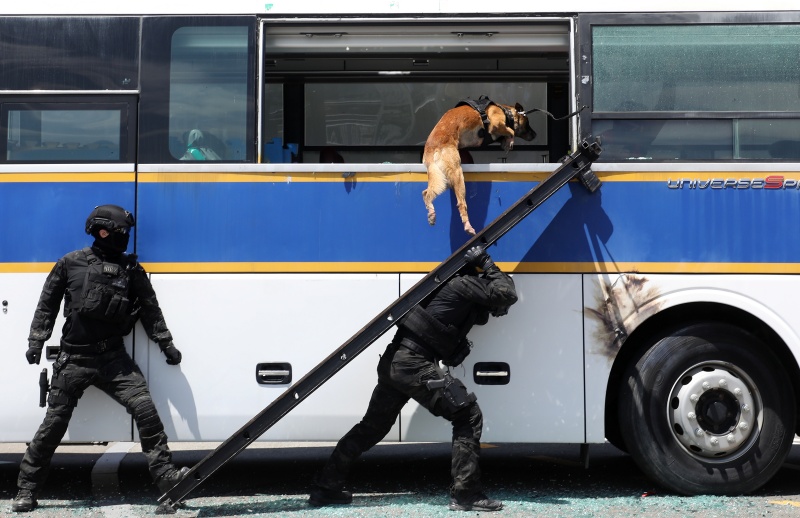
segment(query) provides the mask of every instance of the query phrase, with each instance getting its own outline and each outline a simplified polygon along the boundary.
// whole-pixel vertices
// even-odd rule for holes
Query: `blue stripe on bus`
[[[151,263],[232,262],[440,262],[468,239],[461,226],[450,190],[436,200],[438,225],[429,227],[421,196],[423,182],[355,182],[143,183],[139,186],[135,240],[141,261]],[[502,238],[490,253],[500,262],[585,262],[800,263],[800,243],[793,214],[798,213],[800,190],[672,190],[661,182],[606,182],[598,193],[591,196],[576,182],[558,192],[532,215]],[[132,208],[135,198],[133,183],[7,183],[0,185],[0,263],[53,262],[67,252],[92,242],[82,231],[86,216],[95,204],[114,203]],[[528,182],[468,182],[467,197],[472,224],[479,229],[509,207],[535,184]]]
[[[95,206],[105,204],[117,204],[126,208],[135,206],[135,188],[133,182],[109,182],[95,183],[67,182],[7,182],[0,184],[0,262],[54,262],[68,252],[91,244],[92,238],[84,233],[86,218]]]
[[[455,200],[450,190],[435,201],[438,217],[437,226],[428,226],[421,196],[424,183],[312,183],[188,184],[141,184],[139,197],[140,223],[139,247],[143,261],[156,262],[287,262],[439,262],[468,240],[455,210]],[[606,182],[598,193],[590,196],[578,183],[571,183],[500,240],[491,253],[498,261],[547,262],[591,262],[596,260],[626,262],[800,262],[800,247],[792,214],[796,214],[800,200],[799,191],[735,190],[671,190],[662,182]],[[473,227],[480,229],[526,193],[534,184],[523,182],[471,182],[467,184],[467,200]]]

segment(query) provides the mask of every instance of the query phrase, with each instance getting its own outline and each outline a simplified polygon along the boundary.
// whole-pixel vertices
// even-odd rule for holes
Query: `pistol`
[[[40,374],[39,381],[39,407],[45,407],[47,398],[47,393],[50,389],[48,379],[47,370],[45,367]]]
[[[444,388],[446,384],[446,380],[444,377],[443,379],[429,380],[426,382],[426,386],[428,390],[435,390],[440,388]]]

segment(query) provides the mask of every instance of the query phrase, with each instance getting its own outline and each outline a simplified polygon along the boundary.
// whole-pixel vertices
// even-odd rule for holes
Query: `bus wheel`
[[[685,495],[704,494],[731,495],[752,492],[767,482],[783,464],[793,441],[795,421],[795,400],[787,374],[762,340],[743,330],[727,324],[696,324],[681,330],[656,342],[636,363],[628,368],[620,391],[619,412],[620,427],[629,453],[643,472],[668,489]]]

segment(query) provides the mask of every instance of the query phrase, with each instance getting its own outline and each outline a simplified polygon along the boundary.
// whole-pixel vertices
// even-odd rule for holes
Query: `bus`
[[[546,177],[580,143],[600,141],[602,153],[592,169],[603,185],[594,195],[573,180],[488,250],[496,262],[513,276],[521,299],[505,317],[471,332],[475,350],[454,372],[476,394],[484,413],[484,442],[593,444],[610,443],[631,455],[643,472],[668,490],[683,494],[741,494],[768,483],[786,458],[798,429],[800,325],[794,317],[800,283],[800,85],[800,13],[785,2],[726,2],[720,11],[680,0],[666,11],[622,1],[542,5],[510,0],[501,14],[484,2],[395,0],[368,2],[195,2],[153,1],[71,4],[37,0],[4,6],[0,22],[0,373],[2,381],[0,441],[29,442],[43,417],[37,381],[58,354],[60,319],[40,365],[27,365],[24,356],[31,319],[47,273],[63,254],[91,244],[82,228],[93,207],[110,202],[133,210],[137,220],[130,245],[149,274],[184,362],[170,367],[139,325],[124,342],[145,375],[171,441],[223,441],[467,241],[450,192],[436,199],[439,221],[429,226],[421,195],[427,176],[420,159],[425,139],[442,114],[464,99],[485,95],[499,104],[520,104],[529,112],[536,139],[517,142],[508,154],[496,145],[469,150],[473,163],[464,166],[471,223],[478,231]],[[262,441],[335,441],[361,418],[374,385],[377,360],[391,330],[262,436]],[[123,408],[93,388],[81,399],[64,440],[73,442],[138,441],[135,427]],[[449,425],[410,402],[404,409],[386,441],[450,441]]]

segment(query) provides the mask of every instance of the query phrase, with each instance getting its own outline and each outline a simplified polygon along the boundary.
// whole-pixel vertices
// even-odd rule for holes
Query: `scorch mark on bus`
[[[613,359],[630,333],[625,323],[630,321],[633,316],[638,323],[657,313],[661,307],[661,303],[651,303],[660,296],[660,292],[657,288],[646,286],[649,281],[646,277],[633,273],[622,273],[612,283],[608,277],[596,281],[599,288],[596,292],[595,307],[586,307],[588,316],[598,321],[600,325],[594,333],[594,337],[599,345],[598,353]]]

